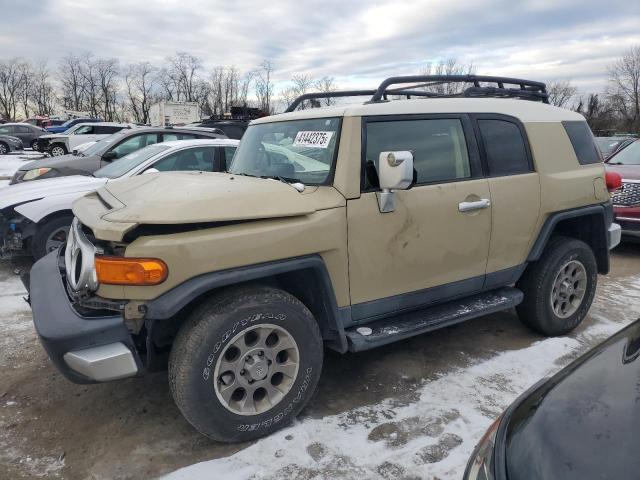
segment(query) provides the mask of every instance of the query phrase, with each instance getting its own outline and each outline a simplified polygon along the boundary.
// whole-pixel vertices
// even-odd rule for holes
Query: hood
[[[612,165],[605,163],[605,167],[607,171],[615,172],[620,174],[623,180],[640,180],[640,165]]]
[[[345,205],[345,198],[332,187],[308,187],[301,194],[292,186],[277,180],[264,179],[221,173],[195,172],[167,172],[154,174],[146,174],[126,179],[111,181],[97,193],[110,205],[109,197],[113,197],[124,206],[102,216],[104,220],[121,223],[172,224],[235,221],[305,215],[316,211]]]
[[[56,157],[51,157],[40,160],[35,160],[22,165],[18,170],[26,171],[37,168],[47,167],[52,168],[58,168],[72,166],[76,162],[80,162],[84,165],[88,163],[95,163],[96,167],[90,171],[94,171],[99,167],[100,157],[96,156],[84,156],[69,154]]]
[[[50,133],[42,135],[38,138],[47,139],[53,139],[62,137],[66,137],[68,135],[64,135],[61,133]]]
[[[0,190],[0,209],[2,209],[19,204],[57,195],[68,194],[96,189],[105,183],[106,179],[83,176],[71,176],[67,177],[55,178],[25,182],[9,186]]]
[[[522,480],[534,478],[551,478],[567,480],[629,478],[629,473],[638,470],[638,434],[640,427],[640,320],[632,324],[564,369],[524,398],[508,417],[506,432],[506,468],[510,480]]]

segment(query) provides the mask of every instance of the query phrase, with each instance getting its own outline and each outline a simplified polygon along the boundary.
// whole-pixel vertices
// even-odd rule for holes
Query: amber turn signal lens
[[[150,258],[133,258],[101,256],[96,256],[95,261],[96,270],[99,283],[105,284],[118,285],[146,286],[159,284],[166,280],[168,273],[168,267],[162,260]]]

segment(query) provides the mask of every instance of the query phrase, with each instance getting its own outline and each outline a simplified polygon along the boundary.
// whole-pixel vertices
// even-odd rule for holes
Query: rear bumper
[[[74,383],[93,383],[119,379],[136,375],[142,371],[142,364],[134,345],[130,334],[124,324],[122,316],[85,317],[79,314],[74,308],[67,294],[59,266],[59,252],[52,252],[34,264],[29,275],[29,289],[34,325],[43,347],[58,370]]]
[[[628,236],[640,237],[640,206],[623,207],[619,206],[614,206],[614,210],[615,220],[621,227],[623,235]]]

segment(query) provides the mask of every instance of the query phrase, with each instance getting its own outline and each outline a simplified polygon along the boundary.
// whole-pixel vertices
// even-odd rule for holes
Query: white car
[[[94,142],[126,128],[134,128],[135,125],[126,123],[106,122],[97,122],[93,123],[78,123],[63,133],[44,135],[38,138],[38,150],[42,152],[47,152],[52,156],[58,156],[65,155],[71,152],[79,146],[88,142]]]
[[[77,199],[100,188],[108,182],[141,174],[154,173],[166,171],[196,171],[215,172],[226,171],[228,166],[224,158],[231,158],[229,149],[235,150],[240,141],[229,139],[198,139],[173,141],[154,144],[129,154],[94,172],[93,176],[73,176],[45,179],[35,182],[26,182],[8,186],[0,190],[0,249],[2,253],[24,253],[29,252],[37,259],[57,248],[65,242],[73,217],[71,210],[72,203]]]

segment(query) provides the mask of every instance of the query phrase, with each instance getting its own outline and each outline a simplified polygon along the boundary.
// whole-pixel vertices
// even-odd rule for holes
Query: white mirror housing
[[[382,191],[377,193],[380,212],[385,213],[391,212],[395,210],[395,196],[393,190],[401,190],[408,189],[411,185],[413,181],[413,154],[409,151],[384,151],[379,154],[378,169],[379,184]]]
[[[155,168],[152,167],[147,169],[142,172],[144,174],[159,173],[159,170]]]

